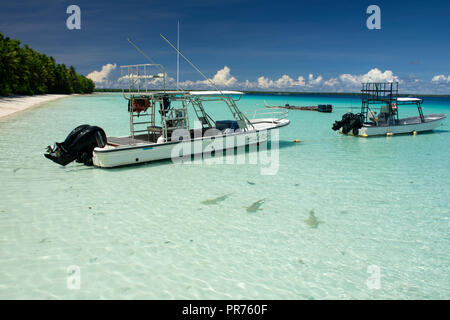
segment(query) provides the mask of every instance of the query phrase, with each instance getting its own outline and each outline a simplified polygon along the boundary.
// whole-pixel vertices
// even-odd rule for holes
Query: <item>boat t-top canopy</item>
[[[381,123],[384,125],[394,125],[400,121],[399,117],[398,106],[411,104],[417,106],[418,111],[421,122],[425,121],[421,105],[423,101],[423,99],[415,97],[398,97],[398,82],[387,82],[383,83],[371,82],[362,83],[362,101],[361,112],[365,123],[369,123],[373,121],[373,116],[369,117],[369,112],[372,106],[377,106],[382,105],[379,112],[377,123],[377,125]]]
[[[220,96],[225,95],[223,96],[240,95],[244,95],[245,92],[224,90],[225,91],[195,91],[175,90],[166,90],[162,91],[132,92],[127,92],[128,94],[135,95],[140,95],[144,97],[157,96],[166,95],[166,96],[189,95],[199,97],[203,96],[208,97]]]
[[[197,96],[201,96],[216,95],[242,95],[245,93],[238,91],[190,91],[189,94]]]
[[[411,103],[416,103],[421,102],[424,100],[420,98],[408,97],[399,97],[395,100],[400,103],[406,103],[404,104]]]

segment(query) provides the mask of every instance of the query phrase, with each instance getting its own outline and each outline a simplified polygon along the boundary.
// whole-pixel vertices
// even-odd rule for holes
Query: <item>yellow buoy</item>
[[[367,137],[369,136],[366,134],[362,134],[361,136],[366,138]]]
[[[385,134],[388,136],[392,136],[395,134],[393,133],[389,132]]]
[[[417,135],[417,131],[413,131],[413,135],[416,136]]]
[[[297,139],[296,139],[292,142],[297,143],[301,142],[301,140]]]

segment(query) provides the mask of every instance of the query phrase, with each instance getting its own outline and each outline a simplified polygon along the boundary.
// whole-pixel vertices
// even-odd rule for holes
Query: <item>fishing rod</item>
[[[129,38],[127,38],[127,41],[140,53],[148,60],[154,65],[158,67],[162,71],[163,75],[164,86],[164,90],[165,92],[166,82],[165,77],[166,73],[163,66],[154,62],[146,53],[142,50]]]
[[[159,35],[175,50],[197,71],[202,75],[205,80],[211,84],[220,94],[223,98],[224,99],[235,118],[237,117],[246,124],[247,123],[248,123],[255,129],[254,125],[251,123],[247,116],[240,111],[235,104],[231,96],[229,97],[225,96],[225,94],[219,89],[218,88],[212,80],[208,78],[186,57],[181,53],[179,49],[174,46],[168,39],[161,34]],[[229,103],[230,101],[231,105]],[[236,112],[237,116],[235,114]]]
[[[161,34],[160,35],[173,49],[177,51],[177,53],[183,57],[189,64],[205,78],[205,80],[209,82],[221,95],[225,97],[221,90],[219,89],[218,88],[213,81],[205,76],[199,69],[199,68],[194,65],[188,58],[184,56],[184,54],[180,52],[180,50],[173,45],[168,39]]]
[[[151,63],[156,65],[156,63],[144,52],[129,38],[127,38],[127,41],[140,53],[151,62]]]

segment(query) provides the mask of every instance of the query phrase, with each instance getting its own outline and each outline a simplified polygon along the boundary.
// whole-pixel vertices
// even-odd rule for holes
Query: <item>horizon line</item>
[[[289,95],[313,95],[311,94],[318,95],[341,95],[358,96],[362,94],[359,92],[327,92],[301,91],[297,92],[291,91],[269,91],[247,90],[238,90],[246,94],[266,94]],[[412,96],[410,95],[429,97],[441,97],[450,98],[450,94],[438,94],[404,93],[398,93],[398,96]],[[93,92],[122,92],[122,89],[116,88],[95,88]],[[149,89],[150,92],[155,91],[160,91],[163,89]],[[198,91],[198,89],[190,89],[184,91]],[[200,90],[203,91],[209,91],[207,90]]]

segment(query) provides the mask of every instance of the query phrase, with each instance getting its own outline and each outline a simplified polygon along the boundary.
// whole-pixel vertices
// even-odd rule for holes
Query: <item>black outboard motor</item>
[[[348,120],[352,117],[353,113],[350,112],[343,115],[341,120],[339,121],[335,121],[331,129],[335,131],[340,129],[344,124],[348,122]]]
[[[359,114],[355,114],[353,118],[349,121],[349,131],[352,130],[352,132],[355,136],[357,135],[360,128],[362,128],[362,127],[364,123],[364,115],[361,113],[357,113]]]
[[[92,161],[93,151],[95,147],[105,147],[107,140],[106,135],[103,129],[97,126],[81,125],[72,130],[63,143],[55,143],[55,146],[47,146],[47,153],[43,155],[49,159],[63,166],[64,166],[75,160],[80,163],[83,163],[88,166],[92,165]]]
[[[352,131],[354,135],[358,135],[358,130],[363,127],[364,121],[364,116],[362,113],[354,114],[350,112],[345,114],[344,114],[341,120],[339,121],[335,121],[335,122],[332,127],[333,131],[339,130],[342,126],[342,133],[346,134],[351,131]]]

